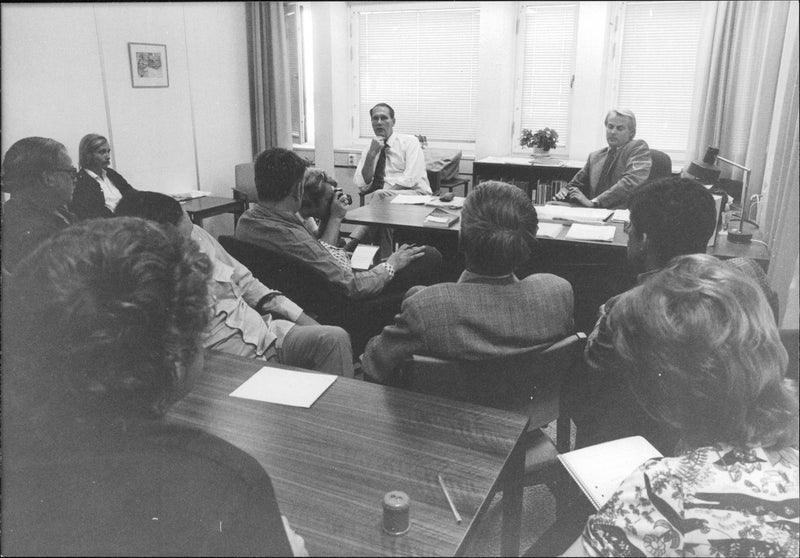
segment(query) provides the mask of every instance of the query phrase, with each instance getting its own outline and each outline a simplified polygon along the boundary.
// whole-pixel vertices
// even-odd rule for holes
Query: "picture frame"
[[[167,53],[166,44],[137,43],[129,42],[128,46],[132,85],[133,88],[160,88],[169,87]]]

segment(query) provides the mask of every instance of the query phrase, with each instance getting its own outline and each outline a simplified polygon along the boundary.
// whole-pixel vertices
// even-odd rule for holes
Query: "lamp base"
[[[750,243],[752,239],[752,233],[748,233],[741,229],[735,228],[729,228],[727,235],[730,242],[743,244]]]

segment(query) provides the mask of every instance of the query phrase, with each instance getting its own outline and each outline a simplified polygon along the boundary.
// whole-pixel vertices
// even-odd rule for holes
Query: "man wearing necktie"
[[[394,132],[395,118],[394,108],[385,103],[379,103],[370,110],[372,128],[376,136],[362,154],[354,175],[354,183],[362,194],[372,194],[370,202],[391,197],[399,193],[431,195],[432,193],[427,176],[424,154],[417,136]],[[362,241],[367,241],[381,245],[381,255],[386,256],[393,250],[391,233],[388,229],[361,225],[354,228],[350,234],[351,240],[349,248]]]
[[[642,140],[634,140],[636,129],[635,115],[629,110],[623,109],[610,110],[605,119],[606,136],[608,147],[591,153],[585,165],[567,185],[554,196],[557,201],[568,201],[574,204],[586,207],[599,207],[613,209],[627,207],[629,197],[636,188],[648,179],[652,163],[648,144]]]
[[[394,132],[395,116],[393,108],[386,103],[379,103],[370,110],[371,123],[376,136],[367,148],[363,151],[354,176],[354,182],[360,192],[365,194],[380,190],[395,193],[403,191],[407,193],[415,192],[428,195],[432,193],[427,177],[424,154],[418,139],[412,135]]]

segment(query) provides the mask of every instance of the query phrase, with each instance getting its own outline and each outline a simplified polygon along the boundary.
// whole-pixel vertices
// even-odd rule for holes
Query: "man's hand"
[[[335,219],[341,221],[346,215],[350,207],[344,195],[339,195],[338,197],[334,197],[331,201],[330,208],[330,219]]]
[[[563,186],[554,196],[555,201],[562,201],[566,200],[569,196],[574,187],[570,188]]]
[[[387,259],[386,263],[390,264],[395,270],[397,272],[404,268],[413,261],[420,258],[424,255],[424,247],[404,244]]]
[[[371,144],[369,150],[369,154],[376,156],[379,154],[384,145],[384,138],[380,137],[376,137],[372,139]]]
[[[584,207],[594,207],[593,202],[586,197],[578,188],[573,188],[569,196],[569,201],[574,204],[583,206]]]

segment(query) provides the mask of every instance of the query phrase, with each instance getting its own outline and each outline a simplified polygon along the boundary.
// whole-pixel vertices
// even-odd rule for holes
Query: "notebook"
[[[351,258],[351,268],[358,270],[367,270],[371,268],[374,262],[377,253],[379,249],[379,245],[359,244],[354,251]]]
[[[586,447],[559,455],[558,458],[589,499],[596,509],[600,509],[620,486],[621,482],[633,472],[636,468],[649,459],[663,455],[642,436],[633,436]]]
[[[558,223],[548,223],[542,222],[538,224],[537,237],[552,238],[554,239],[557,238],[563,228],[563,225]]]

